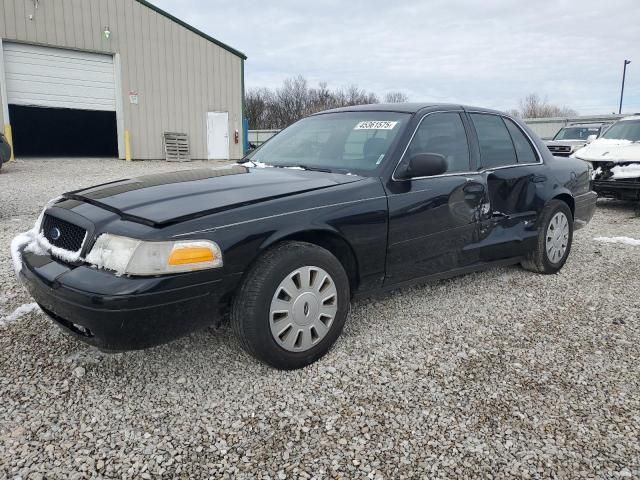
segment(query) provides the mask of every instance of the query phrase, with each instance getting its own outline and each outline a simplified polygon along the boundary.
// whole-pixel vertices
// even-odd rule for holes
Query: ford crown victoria
[[[590,190],[591,165],[578,159],[556,159],[523,123],[500,112],[456,105],[395,104],[352,107],[319,113],[293,124],[235,165],[132,178],[66,193],[46,207],[33,230],[17,237],[12,246],[17,270],[28,290],[54,322],[83,341],[111,351],[144,348],[166,342],[216,322],[229,321],[247,352],[279,369],[301,368],[323,356],[341,334],[352,297],[497,266],[519,264],[536,273],[553,274],[562,268],[570,253],[574,230],[585,225],[594,213],[596,195]]]

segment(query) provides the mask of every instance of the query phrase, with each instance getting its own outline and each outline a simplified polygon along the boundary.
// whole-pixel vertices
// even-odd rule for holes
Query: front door
[[[228,112],[208,112],[207,117],[207,137],[208,159],[223,160],[229,160],[229,137]]]
[[[461,111],[427,113],[422,119],[400,163],[408,162],[411,156],[420,153],[436,153],[444,156],[449,167],[445,174],[429,177],[406,179],[394,179],[387,185],[389,216],[388,248],[386,269],[387,277],[385,281],[387,285],[424,277],[464,266],[468,263],[464,248],[475,241],[481,213],[485,201],[486,193],[483,175],[476,172],[472,165],[469,144]]]

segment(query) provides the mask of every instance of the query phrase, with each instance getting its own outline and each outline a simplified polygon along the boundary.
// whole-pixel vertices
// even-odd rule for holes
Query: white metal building
[[[243,143],[244,54],[199,31],[144,0],[0,0],[0,124],[12,138],[16,156],[110,156],[124,158],[128,150],[133,159],[165,159],[164,132],[187,133],[191,159],[236,159],[242,157]]]

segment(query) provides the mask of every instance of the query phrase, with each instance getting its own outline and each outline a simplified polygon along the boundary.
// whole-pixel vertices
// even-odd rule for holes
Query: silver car
[[[560,129],[553,139],[546,142],[548,148],[554,156],[567,157],[597,138],[605,131],[610,124],[598,123],[591,123],[589,124],[578,124],[568,125]]]

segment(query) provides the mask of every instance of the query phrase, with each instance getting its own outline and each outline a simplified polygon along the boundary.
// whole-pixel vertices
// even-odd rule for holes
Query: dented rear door
[[[543,201],[539,192],[543,190],[547,179],[546,168],[541,162],[540,156],[525,133],[510,119],[496,114],[478,113],[471,112],[469,116],[476,133],[480,148],[480,169],[485,180],[488,195],[483,209],[477,241],[465,249],[466,254],[481,261],[492,261],[520,256],[532,248],[536,235],[535,225],[537,213],[541,208]]]

